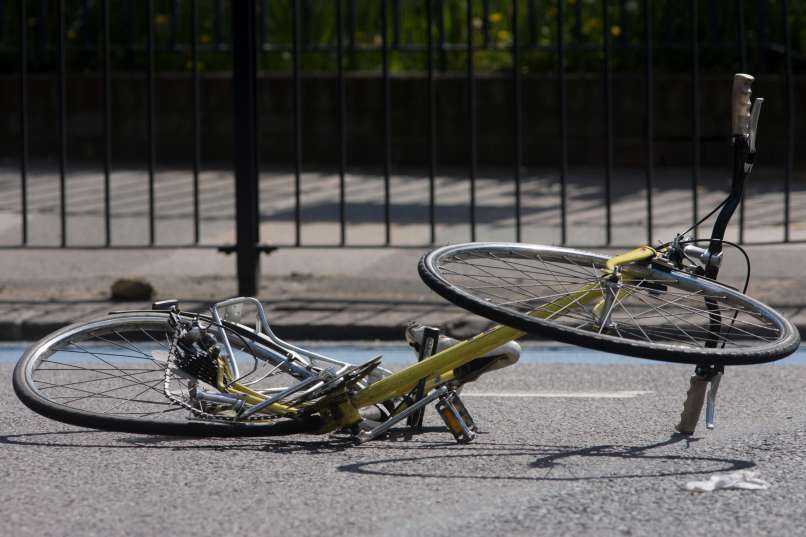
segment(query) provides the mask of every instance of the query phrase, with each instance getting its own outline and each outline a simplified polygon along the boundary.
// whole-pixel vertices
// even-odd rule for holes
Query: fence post
[[[232,0],[232,10],[233,73],[232,86],[233,100],[235,193],[236,203],[236,245],[235,249],[237,260],[238,293],[243,296],[257,296],[260,275],[259,226],[257,131],[257,103],[256,90],[257,86],[256,2]]]

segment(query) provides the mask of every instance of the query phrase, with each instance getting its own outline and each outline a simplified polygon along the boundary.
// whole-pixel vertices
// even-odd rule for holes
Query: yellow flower
[[[503,30],[501,30],[497,32],[497,38],[500,44],[505,44],[509,43],[511,39],[511,35],[509,31]]]
[[[157,25],[162,25],[168,22],[168,18],[166,15],[160,14],[156,15],[154,20]]]
[[[489,15],[489,21],[495,24],[503,20],[503,16],[500,12],[495,12]]]
[[[613,25],[610,29],[610,32],[612,36],[616,37],[620,36],[622,32],[621,28],[617,25]]]
[[[209,35],[205,34],[201,34],[200,38],[199,39],[200,43],[205,44],[206,44],[210,43],[211,39]]]
[[[67,32],[67,36],[68,40],[75,40],[77,36],[77,32],[74,31],[74,30],[70,30]]]
[[[568,4],[572,6],[575,6],[577,2],[577,0],[568,0]]]

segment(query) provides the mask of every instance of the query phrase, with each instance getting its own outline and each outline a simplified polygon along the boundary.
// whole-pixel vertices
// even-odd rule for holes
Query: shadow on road
[[[416,436],[412,441],[394,441],[376,442],[356,447],[348,439],[334,438],[323,440],[262,438],[220,439],[161,436],[120,436],[116,433],[97,431],[64,431],[60,432],[0,435],[0,444],[85,449],[158,449],[172,451],[258,452],[272,454],[318,455],[342,452],[349,449],[358,456],[383,450],[395,452],[391,457],[345,464],[337,467],[338,471],[357,474],[396,477],[516,481],[584,481],[673,477],[728,472],[756,467],[755,461],[735,458],[702,456],[680,452],[656,451],[666,448],[686,449],[698,439],[676,434],[662,441],[646,445],[627,445],[607,444],[584,447],[551,445],[480,442],[459,446],[452,442],[432,442]],[[445,432],[439,427],[427,427],[424,432]],[[114,438],[104,439],[113,433]],[[414,452],[414,456],[403,456]]]
[[[212,439],[208,437],[141,435],[129,435],[121,437],[119,433],[89,430],[39,433],[26,433],[10,435],[0,435],[0,445],[13,445],[85,449],[89,448],[118,449],[161,449],[175,451],[253,451],[279,453],[296,453],[300,452],[317,453],[338,452],[351,447],[353,443],[341,440],[298,441],[290,440],[279,441],[253,437],[238,439]],[[70,438],[76,438],[76,442],[70,442]],[[114,438],[104,439],[112,434]]]
[[[695,439],[677,434],[666,440],[648,445],[601,445],[585,447],[515,444],[474,444],[463,447],[460,453],[381,459],[339,466],[339,470],[358,474],[424,478],[535,481],[581,481],[670,477],[735,471],[755,467],[755,462],[749,460],[670,453],[646,453],[651,450],[686,442],[686,449]],[[513,459],[532,459],[536,453],[539,458],[521,465],[513,463]],[[611,459],[607,467],[593,462],[598,459]],[[568,475],[553,475],[559,468]]]

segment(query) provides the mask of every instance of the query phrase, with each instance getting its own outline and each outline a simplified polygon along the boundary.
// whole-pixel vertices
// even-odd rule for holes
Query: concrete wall
[[[406,75],[391,79],[392,158],[396,164],[426,165],[428,157],[427,88],[423,75]],[[597,74],[567,76],[569,157],[571,165],[596,165],[604,162],[602,78]],[[381,80],[375,75],[352,75],[347,79],[348,163],[359,165],[381,164],[383,156],[383,97]],[[691,158],[690,79],[686,76],[659,75],[655,80],[656,164],[687,165]],[[557,84],[553,76],[523,75],[524,163],[556,165],[560,153]],[[158,161],[163,164],[183,164],[192,159],[191,82],[187,75],[162,75],[156,82]],[[478,157],[480,165],[506,165],[512,162],[512,85],[509,76],[484,76],[477,78],[478,114]],[[303,159],[305,163],[334,163],[338,157],[336,80],[333,76],[307,75],[302,82],[303,132]],[[98,162],[102,157],[102,86],[99,77],[71,75],[67,81],[68,153],[69,162]],[[113,161],[119,165],[143,161],[147,157],[145,79],[123,74],[113,77]],[[260,81],[260,123],[262,162],[266,165],[289,163],[293,157],[292,84],[288,77],[264,76]],[[641,76],[614,75],[614,124],[616,164],[639,165],[644,163],[645,91]],[[442,165],[463,164],[468,156],[466,86],[462,75],[442,75],[437,82],[438,162]],[[202,155],[205,162],[229,165],[232,153],[231,84],[228,76],[209,75],[202,80]],[[701,87],[702,163],[722,165],[728,162],[730,76],[703,76]],[[56,78],[39,76],[29,78],[30,150],[32,159],[56,158],[58,147]],[[757,82],[755,94],[766,98],[758,143],[765,163],[783,166],[786,147],[784,78],[767,76]],[[15,159],[19,144],[19,86],[16,77],[0,77],[0,160]],[[806,103],[806,76],[796,79],[795,103]],[[806,165],[806,138],[800,138],[795,149],[796,165]],[[796,107],[796,125],[806,125],[806,107]]]

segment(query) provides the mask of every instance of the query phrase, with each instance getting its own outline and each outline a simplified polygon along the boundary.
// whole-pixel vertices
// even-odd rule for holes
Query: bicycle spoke
[[[582,277],[598,276],[597,270],[594,266],[594,270],[593,274],[588,273],[586,268],[583,270],[582,268],[576,269],[577,268],[572,269],[572,268],[566,265],[553,262],[549,262],[542,260],[543,265],[546,266],[546,270],[549,270],[547,265],[551,265],[557,270],[561,270],[567,273],[574,273],[579,275]],[[514,254],[523,259],[533,260],[534,258],[528,257],[522,254],[515,252]],[[536,255],[539,257],[539,254]]]
[[[92,382],[107,381],[107,382],[113,379],[129,378],[128,377],[118,376],[105,376],[96,378],[55,385],[50,386],[45,389],[56,388],[69,387],[74,385],[87,384]],[[161,370],[146,370],[139,373],[135,373],[132,375],[143,375],[147,373],[160,373],[161,377],[165,372]],[[41,371],[41,369],[37,369],[37,372]],[[65,370],[59,370],[62,371],[67,371]]]
[[[700,346],[701,342],[697,340],[693,337],[685,330],[680,327],[671,315],[663,311],[661,311],[665,318],[673,324],[685,335],[690,339],[695,346]],[[651,307],[645,300],[642,296],[638,296],[639,300],[645,303]]]
[[[90,398],[98,397],[102,397],[107,394],[112,392],[121,390],[135,386],[147,386],[146,391],[152,390],[161,395],[159,396],[164,396],[163,392],[154,387],[162,383],[165,379],[161,378],[153,381],[150,385],[144,382],[138,380],[112,388],[103,391],[93,392],[72,386],[64,386],[68,389],[87,394],[81,397],[74,398],[64,403],[67,404]]]
[[[148,359],[149,355],[138,351],[138,350],[115,341],[109,340],[100,336],[94,336],[99,340],[110,344],[122,349],[140,354]],[[77,343],[73,342],[71,343],[74,345]]]
[[[84,350],[90,354],[97,359],[109,366],[112,367],[125,374],[120,368],[108,361],[102,358],[98,355],[89,351],[88,351],[76,343],[72,343],[80,349]],[[152,359],[153,363],[157,363],[157,362]]]
[[[461,260],[470,266],[484,266],[487,268],[491,268],[522,272],[532,272],[543,275],[550,275],[553,271],[547,268],[542,268],[538,266],[520,264],[514,261],[509,260],[514,264],[518,264],[526,268],[515,268],[511,267],[507,268],[496,266],[484,265],[477,262],[470,263],[466,258]],[[556,268],[566,269],[565,270],[564,274],[572,277],[575,275],[579,277],[589,278],[591,276],[583,271],[567,270],[568,267],[560,266]],[[488,259],[500,260],[501,258],[492,257]],[[545,265],[548,263],[541,261]]]
[[[508,305],[518,304],[539,301],[546,301],[546,299],[553,298],[571,296],[579,294],[586,294],[590,292],[589,290],[578,290],[576,291],[556,293],[546,295],[542,295],[538,297],[531,297],[527,299],[504,302],[498,303],[499,306]]]
[[[113,407],[109,409],[103,411],[103,414],[108,414],[115,410],[115,409],[119,408],[124,404],[132,401],[137,400],[137,398],[151,389],[154,389],[154,385],[149,386],[145,386],[147,387],[140,392],[139,392],[131,398],[127,400],[123,400]],[[154,384],[158,384],[163,381],[161,379]]]
[[[710,320],[711,318],[711,313],[707,311],[702,311],[695,308],[677,303],[678,307],[690,313],[706,318]],[[745,322],[745,324],[749,324],[751,326],[764,329],[766,330],[777,331],[776,329],[761,325],[753,323]],[[760,339],[765,339],[750,332],[743,330],[740,328],[735,328],[746,335],[754,336]],[[655,299],[663,301],[664,300],[657,297],[654,297]]]
[[[533,275],[544,276],[551,276],[556,279],[558,275],[548,272],[524,271],[525,270],[497,265],[486,265],[475,263],[471,264],[463,260],[459,260],[463,266],[475,268],[484,274],[476,275],[485,278],[490,278],[496,280],[515,280],[519,281],[524,280],[538,282],[544,281],[537,278]],[[493,271],[506,270],[517,273],[517,275],[507,275],[494,273]],[[506,263],[502,259],[501,263]],[[469,274],[463,274],[469,276]]]
[[[97,355],[113,357],[129,358],[139,360],[147,360],[155,363],[159,363],[155,361],[151,357],[147,358],[140,356],[135,356],[118,354],[114,353],[94,351],[80,350],[74,350],[64,348],[66,349],[58,349],[57,352],[74,353],[80,354]]]
[[[140,327],[140,332],[141,332],[158,345],[159,345],[165,350],[169,350],[170,346],[170,342],[166,345],[159,341],[146,331],[141,328]],[[167,337],[167,332],[166,334],[166,339]]]
[[[662,310],[653,306],[653,310],[657,311],[662,314],[668,319],[676,318],[684,323],[691,325],[697,333],[710,337],[716,337],[726,341],[724,336],[705,327],[694,323],[689,319],[690,315],[674,315],[667,311]],[[751,335],[762,341],[767,341],[766,339],[758,335],[747,332],[748,335]],[[661,327],[653,327],[654,330],[661,330]]]

